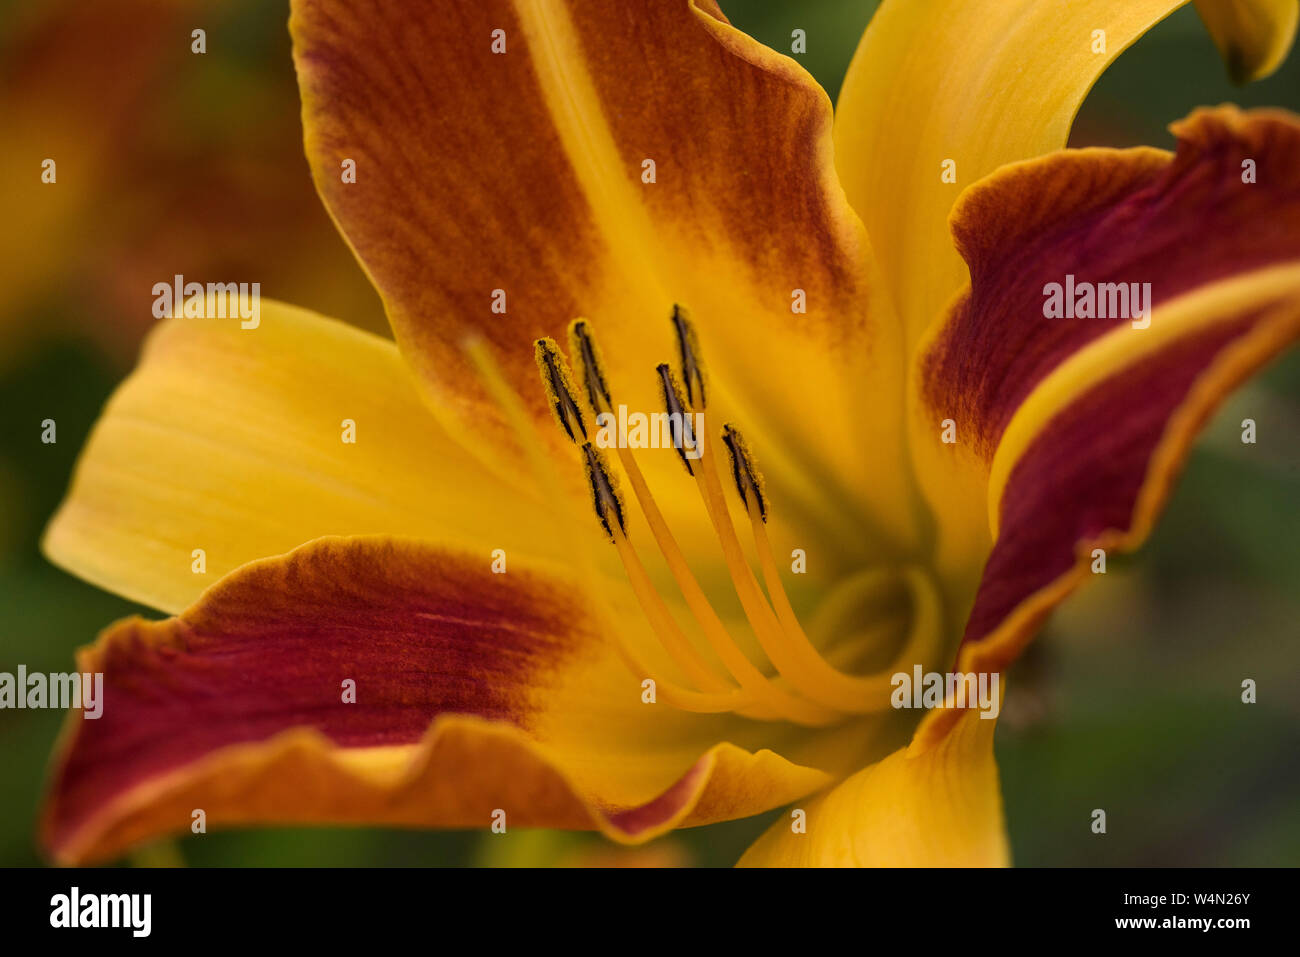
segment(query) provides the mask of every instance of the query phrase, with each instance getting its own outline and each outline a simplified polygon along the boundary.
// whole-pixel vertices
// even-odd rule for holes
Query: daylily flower
[[[52,560],[90,581],[176,616],[116,623],[80,656],[80,670],[105,673],[103,717],[69,717],[43,824],[43,842],[59,862],[101,861],[140,841],[192,827],[284,822],[593,828],[625,843],[801,802],[749,851],[743,863],[997,864],[1008,860],[989,720],[970,707],[919,712],[891,707],[892,675],[914,669],[1001,674],[1060,600],[1092,575],[1093,549],[1130,550],[1148,534],[1197,430],[1226,393],[1300,334],[1300,122],[1285,113],[1205,109],[1174,125],[1178,150],[1062,150],[1076,108],[1104,66],[1179,1],[890,0],[871,22],[847,76],[838,110],[798,64],[742,35],[711,2],[295,3],[291,23],[308,155],[319,193],[384,299],[397,345],[292,307],[263,302],[260,326],[180,318],[164,322],[97,425],[44,544]],[[1261,76],[1281,62],[1295,29],[1295,1],[1203,0],[1197,7],[1240,73]],[[598,448],[594,412],[701,412],[699,459],[669,449]],[[1151,283],[1152,318],[1046,318],[1043,289],[1070,276],[1091,283]]]

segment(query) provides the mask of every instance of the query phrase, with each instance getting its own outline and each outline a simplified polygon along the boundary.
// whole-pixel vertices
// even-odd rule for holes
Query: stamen
[[[731,691],[730,685],[718,678],[691,645],[659,594],[626,535],[626,529],[622,519],[622,507],[603,457],[589,442],[582,446],[599,518],[617,549],[633,589],[644,612],[672,658],[695,683],[709,691]],[[611,510],[617,515],[617,522],[608,521]]]
[[[843,521],[844,515],[828,501],[824,490],[808,480],[799,470],[800,462],[783,458],[775,463],[777,468],[786,478],[785,490],[792,495],[792,507],[822,525],[828,535],[840,539],[842,551],[852,552],[858,544]],[[671,317],[681,362],[681,372],[685,385],[687,398],[692,408],[702,410],[707,407],[705,391],[706,369],[695,328],[687,310],[678,304],[674,304]]]
[[[838,714],[810,703],[772,683],[746,656],[733,640],[692,573],[680,548],[654,498],[631,450],[620,445],[616,451],[662,555],[689,609],[704,633],[708,642],[742,690],[756,704],[742,713],[754,718],[780,718],[808,726],[821,726],[840,720]],[[572,329],[576,355],[599,357],[599,352],[586,324],[575,323]],[[603,374],[588,367],[584,358],[584,380],[590,383],[596,378],[604,385]],[[606,403],[613,403],[605,387],[599,393]],[[636,557],[629,544],[630,557]]]
[[[578,441],[570,421],[574,421],[585,440],[587,434],[581,411],[576,401],[570,376],[556,343],[551,338],[542,338],[535,341],[535,356],[547,395],[549,404],[557,421],[572,441]]]
[[[766,577],[771,577],[767,587],[781,613],[776,615],[761,592],[736,535],[713,460],[708,451],[707,429],[702,430],[705,434],[697,436],[700,469],[693,473],[714,529],[718,536],[734,589],[761,646],[778,671],[801,694],[820,705],[852,713],[880,710],[888,704],[888,683],[892,673],[860,679],[837,672],[821,657],[798,623],[775,568],[768,542]],[[758,536],[766,543],[764,524],[766,509],[761,480],[741,437],[727,447],[744,455],[733,461],[733,470]],[[881,676],[886,680],[885,693],[879,695],[878,680]],[[923,638],[938,640],[938,631]],[[745,486],[751,486],[754,494],[745,495]]]
[[[697,450],[699,439],[694,433],[688,408],[683,398],[680,384],[668,364],[664,363],[657,366],[656,370],[660,377],[664,400],[670,424],[675,421],[680,424],[673,443],[689,475],[695,475],[687,450]]]
[[[616,479],[604,455],[589,440],[580,445],[595,512],[617,552],[635,596],[659,643],[698,691],[653,676],[622,635],[615,637],[623,657],[638,674],[654,678],[664,701],[684,710],[709,713],[731,711],[760,720],[782,719],[809,726],[825,726],[852,714],[887,709],[894,673],[936,655],[942,636],[942,605],[930,579],[918,569],[901,570],[913,598],[912,628],[891,669],[858,677],[839,671],[818,651],[800,625],[781,580],[766,528],[769,509],[763,478],[742,435],[729,424],[721,436],[730,453],[732,476],[750,519],[766,597],[740,546],[713,459],[708,453],[707,431],[692,420],[704,417],[704,374],[694,330],[683,310],[675,306],[672,318],[682,360],[681,381],[667,363],[657,367],[669,420],[677,425],[674,445],[688,473],[694,477],[722,549],[731,581],[748,621],[779,677],[768,676],[748,658],[719,618],[690,569],[631,452],[620,446],[617,452],[652,533],[690,611],[710,645],[739,687],[733,686],[699,653],[654,585],[627,534],[627,517]],[[536,341],[537,362],[554,416],[571,440],[588,435],[567,363],[554,340]],[[587,399],[597,414],[612,407],[611,391],[588,322],[577,319],[570,327],[571,344],[580,363]]]
[[[598,518],[611,540],[615,539],[614,525],[625,537],[626,527],[622,502],[603,457],[588,441],[582,446],[588,478],[593,494],[595,508]],[[609,521],[612,514],[615,520],[613,524]]]
[[[742,501],[749,507],[749,495],[753,495],[763,522],[767,517],[767,504],[762,482],[761,476],[754,467],[743,437],[735,428],[728,424],[724,426],[723,440],[730,454],[734,479]]]
[[[589,332],[586,320],[576,319],[570,326],[570,338],[572,351],[580,365],[591,408],[598,413],[613,406],[599,350]]]
[[[474,337],[463,344],[465,351],[483,378],[490,394],[502,409],[537,468],[539,478],[547,490],[547,498],[553,502],[567,502],[551,460],[545,453],[531,420],[517,395],[497,366],[483,340]],[[617,630],[613,636],[616,647],[634,675],[655,680],[657,696],[672,707],[695,713],[745,713],[748,700],[739,692],[712,694],[688,690],[663,677],[644,663],[639,653],[632,648],[622,630]],[[599,579],[585,550],[576,543],[570,522],[558,521],[557,533],[569,540],[569,551],[576,556],[579,569],[595,602],[602,607],[608,620],[617,620],[609,601],[604,598]],[[558,368],[565,370],[563,359],[557,351]]]
[[[812,700],[829,706],[817,683],[792,653],[779,622],[760,591],[757,581],[745,558],[728,513],[706,436],[701,436],[700,470],[696,474],[696,481],[711,521],[719,538],[727,568],[737,595],[763,649],[780,674],[789,680],[795,689]]]
[[[841,714],[809,702],[777,686],[752,663],[734,641],[712,607],[687,564],[630,453],[620,449],[632,483],[664,558],[692,614],[700,625],[710,645],[746,695],[758,706],[766,710],[769,716],[778,717],[808,726],[823,726],[840,720]],[[630,542],[624,564],[634,562],[641,567]],[[629,577],[636,577],[633,569],[629,569]]]
[[[704,370],[699,358],[700,352],[694,327],[684,307],[674,303],[672,315],[672,319],[678,342],[682,374],[687,397],[692,407],[696,406],[696,392],[699,397],[698,408],[703,409],[707,404],[705,393]]]
[[[728,685],[717,678],[691,647],[659,596],[626,537],[626,517],[616,483],[603,456],[589,441],[581,445],[585,467],[596,513],[606,533],[616,545],[637,597],[656,634],[671,656],[693,681],[713,691],[729,691]],[[549,395],[556,382],[565,388],[571,380],[567,365],[553,340],[543,339],[537,342],[538,366]],[[639,658],[623,641],[619,643],[626,660],[639,666]],[[739,695],[725,698],[733,710],[747,705],[748,701]],[[716,699],[706,700],[694,698],[696,706],[709,708],[721,702]],[[557,414],[558,420],[572,438],[572,432],[563,416]],[[692,694],[674,686],[672,690]]]
[[[788,644],[792,666],[815,683],[820,692],[818,700],[852,713],[869,713],[884,710],[888,706],[893,675],[900,670],[909,670],[911,664],[928,662],[939,652],[942,635],[937,594],[927,577],[910,568],[905,575],[913,593],[914,611],[911,630],[893,665],[868,677],[845,674],[828,663],[809,639],[791,605],[777,566],[766,528],[766,511],[759,493],[762,483],[742,436],[728,424],[725,428],[741,498],[746,502],[760,567],[769,597]],[[740,476],[745,476],[753,494],[747,497]]]

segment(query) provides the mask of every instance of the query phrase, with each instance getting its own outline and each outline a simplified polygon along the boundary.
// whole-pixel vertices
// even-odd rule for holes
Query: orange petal
[[[460,347],[469,331],[486,336],[498,363],[555,442],[533,363],[531,341],[545,335],[563,342],[567,322],[584,315],[600,337],[616,397],[633,411],[661,411],[652,366],[675,350],[668,317],[674,301],[690,306],[714,377],[718,421],[739,418],[759,448],[795,443],[795,470],[828,477],[811,495],[824,507],[836,491],[850,504],[837,513],[840,525],[866,498],[876,504],[872,520],[900,539],[914,534],[912,499],[903,471],[876,468],[865,490],[859,479],[875,462],[901,451],[901,344],[887,305],[872,298],[875,281],[864,231],[837,186],[831,156],[829,99],[802,68],[730,27],[712,2],[487,2],[453,5],[354,4],[331,0],[294,0],[291,28],[302,95],[307,152],[321,196],[384,297],[400,348],[460,425],[501,449],[513,447],[503,424],[475,398],[482,390]],[[341,163],[355,160],[356,182],[343,181]],[[781,463],[771,461],[769,479],[781,486]]]
[[[182,616],[157,623],[132,618],[114,626],[79,656],[79,671],[104,674],[99,718],[70,714],[43,822],[43,842],[57,861],[73,863],[109,859],[135,843],[188,828],[201,808],[209,826],[298,822],[487,828],[500,809],[508,826],[599,828],[618,841],[643,841],[681,824],[703,823],[756,813],[825,785],[828,776],[765,751],[753,753],[720,741],[728,720],[680,714],[642,703],[641,679],[624,666],[609,642],[609,625],[589,608],[580,589],[560,576],[515,567],[498,576],[480,559],[388,538],[321,539],[283,557],[251,563],[223,580]]]

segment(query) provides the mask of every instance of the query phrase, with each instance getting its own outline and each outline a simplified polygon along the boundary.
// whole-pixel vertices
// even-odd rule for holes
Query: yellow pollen
[[[677,338],[681,372],[686,391],[686,397],[690,405],[705,408],[707,404],[705,390],[704,369],[700,361],[700,352],[694,327],[685,308],[675,303],[671,318]]]
[[[607,410],[612,406],[609,390],[604,374],[602,359],[598,347],[589,333],[586,319],[576,319],[570,324],[569,331],[572,351],[581,368],[590,406],[597,413]]]
[[[585,440],[587,433],[582,414],[574,393],[571,377],[555,342],[547,337],[535,341],[535,357],[552,411],[557,421],[572,441],[577,441],[573,427],[575,423]]]

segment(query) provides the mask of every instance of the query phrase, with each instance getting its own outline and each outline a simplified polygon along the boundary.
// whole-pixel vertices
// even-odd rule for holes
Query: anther
[[[551,338],[542,338],[535,341],[535,356],[549,403],[557,421],[571,440],[576,442],[577,438],[571,421],[575,422],[584,439],[587,434],[581,411],[575,398],[572,382],[567,365],[556,343]]]
[[[606,532],[612,540],[615,536],[614,528],[610,521],[611,513],[621,535],[626,535],[626,527],[623,506],[612,476],[602,454],[588,442],[582,445],[588,479],[592,490],[594,506],[598,517]]]
[[[570,326],[571,351],[580,365],[583,379],[591,406],[595,410],[611,407],[612,402],[599,351],[589,331],[586,320],[576,319]]]
[[[692,425],[692,418],[684,401],[679,381],[667,363],[662,363],[655,368],[660,377],[667,416],[668,427],[673,430],[673,443],[690,476],[695,474],[690,458],[687,454],[688,449],[694,451],[699,449],[698,440]]]
[[[698,408],[705,408],[707,404],[706,400],[703,367],[699,359],[699,347],[694,327],[686,310],[678,304],[673,305],[672,320],[677,337],[681,364],[681,373],[689,403],[692,407],[696,407],[696,394],[698,391]]]
[[[747,507],[751,505],[750,494],[763,522],[767,521],[767,505],[762,477],[754,465],[752,456],[742,434],[730,424],[724,424],[723,440],[730,454],[733,476],[741,498]]]

